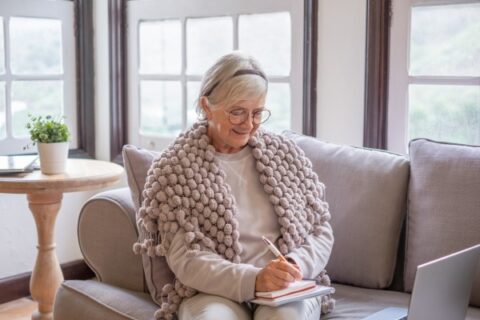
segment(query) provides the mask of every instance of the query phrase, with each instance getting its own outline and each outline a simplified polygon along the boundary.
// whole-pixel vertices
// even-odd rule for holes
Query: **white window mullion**
[[[478,0],[428,0],[410,0],[412,6],[432,6],[441,5],[460,4],[465,4],[478,3]]]
[[[234,14],[233,16],[232,14],[233,24],[233,44],[234,50],[238,50],[239,48],[239,37],[238,28],[239,16],[238,14]]]
[[[135,108],[130,108],[128,111],[128,139],[129,143],[136,145],[140,145],[139,125],[140,121],[140,87],[141,79],[139,75],[139,31],[138,24],[141,22],[136,18],[137,14],[136,12],[138,7],[134,5],[131,1],[127,1],[127,11],[131,13],[127,17],[126,29],[127,37],[127,45],[128,51],[127,55],[128,59],[127,68],[127,72],[129,79],[127,82],[128,86],[128,106],[138,106]]]
[[[10,62],[10,41],[9,36],[10,32],[9,31],[9,21],[10,17],[8,16],[4,16],[3,22],[4,34],[4,47],[5,53],[4,51],[5,67],[5,76],[7,76],[11,75]]]
[[[12,144],[11,139],[13,137],[12,130],[11,104],[11,79],[10,56],[10,42],[9,21],[10,17],[4,16],[3,22],[4,32],[4,40],[5,76],[5,110],[6,132],[6,139],[8,140],[2,143],[7,143]],[[10,150],[11,146],[8,146],[6,150]]]
[[[73,135],[70,142],[70,148],[76,149],[78,146],[77,124],[78,124],[77,104],[76,67],[76,57],[74,29],[74,5],[72,1],[68,7],[63,7],[64,15],[68,17],[68,19],[62,21],[62,45],[63,83],[63,110],[66,118],[65,121]]]
[[[211,3],[207,5],[205,1],[193,1],[187,0],[183,1],[175,0],[144,0],[140,1],[127,1],[128,10],[135,9],[134,14],[140,16],[144,19],[148,20],[153,19],[170,19],[173,17],[206,17],[229,16],[236,14],[268,13],[286,11],[292,10],[292,3],[296,5],[298,0],[244,0],[240,1],[234,0],[208,1]],[[299,10],[303,15],[303,6]],[[132,13],[132,10],[128,14]]]
[[[185,129],[187,122],[187,79],[186,75],[187,65],[187,55],[186,22],[187,21],[186,17],[181,17],[181,37],[182,37],[181,41],[182,63],[181,75],[182,97],[182,125]]]
[[[288,83],[292,81],[291,76],[268,76],[269,83],[270,82],[281,82]]]
[[[391,33],[389,65],[389,87],[388,104],[389,108],[388,115],[388,150],[402,154],[405,154],[407,139],[408,107],[408,64],[409,58],[408,51],[410,24],[410,12],[409,1],[399,0],[394,0],[392,3],[392,22],[390,31]]]
[[[11,145],[12,146],[14,142],[10,141],[13,137],[12,131],[12,127],[11,106],[11,82],[6,80],[5,85],[5,100],[6,106],[5,104],[6,130],[6,137],[7,141],[1,143],[7,143]]]
[[[66,80],[64,75],[15,75],[9,74],[8,76],[8,80],[11,81],[49,81],[47,80],[54,81],[64,81]]]
[[[291,58],[290,85],[292,113],[291,118],[291,127],[293,131],[302,132],[303,106],[303,81],[303,65],[304,47],[303,43],[304,25],[303,23],[304,1],[299,1],[300,5],[294,5],[291,3],[290,13],[291,25],[291,45],[292,51]]]
[[[459,77],[447,76],[408,76],[408,80],[409,84],[421,84],[444,85],[480,85],[480,77],[465,77],[457,76]]]
[[[139,74],[140,80],[155,81],[183,81],[184,76],[174,75],[168,75],[150,74],[141,74],[140,76]]]
[[[186,79],[186,81],[200,81],[202,80],[202,76],[196,75],[185,75]]]

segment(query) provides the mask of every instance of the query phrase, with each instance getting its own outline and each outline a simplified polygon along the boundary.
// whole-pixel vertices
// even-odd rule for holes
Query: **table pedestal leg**
[[[55,251],[54,233],[55,221],[61,205],[62,193],[54,192],[48,193],[40,193],[28,194],[29,207],[34,217],[36,224],[38,240],[38,253],[30,282],[30,291],[34,300],[38,302],[38,311],[31,316],[33,320],[53,320],[53,305],[57,289],[63,280],[63,275]]]

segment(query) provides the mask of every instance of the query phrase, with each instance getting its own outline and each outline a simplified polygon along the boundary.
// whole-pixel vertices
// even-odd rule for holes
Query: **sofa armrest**
[[[145,291],[144,276],[141,257],[133,253],[132,247],[138,236],[135,221],[135,211],[129,189],[121,188],[97,194],[86,202],[80,213],[78,225],[78,235],[80,248],[86,262],[95,273],[99,281],[134,291]]]

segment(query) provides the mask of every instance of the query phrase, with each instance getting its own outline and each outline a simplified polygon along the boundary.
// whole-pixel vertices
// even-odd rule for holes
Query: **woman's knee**
[[[304,300],[286,304],[278,307],[258,306],[254,314],[254,320],[289,320],[293,319],[314,320],[319,320],[321,311],[320,310],[320,304],[316,298],[313,298]]]
[[[251,319],[250,312],[246,306],[225,298],[217,296],[200,293],[190,298],[184,300],[181,304],[179,310],[179,320],[222,320],[226,319],[241,320],[247,320]]]

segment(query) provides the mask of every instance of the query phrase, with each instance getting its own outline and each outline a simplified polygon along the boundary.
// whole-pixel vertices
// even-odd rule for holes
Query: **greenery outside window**
[[[405,153],[408,140],[420,137],[457,143],[480,145],[480,41],[480,3],[476,1],[454,1],[416,0],[410,5],[403,1],[393,1],[393,19],[391,45],[389,107],[389,150]]]

